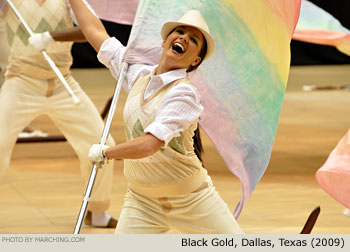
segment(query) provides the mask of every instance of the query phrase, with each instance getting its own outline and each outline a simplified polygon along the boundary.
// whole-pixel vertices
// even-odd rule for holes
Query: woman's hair
[[[202,162],[202,154],[204,151],[204,150],[201,139],[199,127],[198,126],[194,133],[193,139],[194,143],[194,149],[195,153],[200,161]],[[199,66],[202,62],[207,52],[207,43],[205,38],[203,35],[204,40],[203,40],[204,42],[200,52],[199,55],[201,58],[201,60],[197,65],[193,66],[191,65],[187,70],[187,72],[190,72],[198,68]]]
[[[202,161],[202,154],[204,151],[201,139],[199,127],[198,126],[194,133],[193,139],[194,143],[193,148],[194,146],[194,151],[200,161]]]
[[[201,57],[201,61],[196,65],[194,66],[190,65],[190,66],[187,70],[187,72],[190,72],[198,68],[199,66],[202,62],[207,52],[207,43],[205,37],[203,36],[204,39],[203,40],[204,42],[200,52],[199,55]]]

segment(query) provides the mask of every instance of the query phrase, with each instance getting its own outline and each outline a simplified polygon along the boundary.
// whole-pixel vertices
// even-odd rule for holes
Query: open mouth
[[[181,44],[177,42],[176,42],[172,45],[172,49],[178,53],[181,54],[185,52],[184,46]]]

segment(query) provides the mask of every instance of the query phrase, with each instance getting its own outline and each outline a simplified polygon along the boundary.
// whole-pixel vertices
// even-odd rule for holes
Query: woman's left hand
[[[90,149],[89,152],[89,159],[91,163],[99,163],[103,162],[106,158],[103,154],[103,151],[108,148],[110,147],[106,145],[97,144],[93,144]]]

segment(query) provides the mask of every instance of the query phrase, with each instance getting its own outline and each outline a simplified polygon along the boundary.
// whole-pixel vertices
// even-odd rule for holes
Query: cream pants
[[[199,234],[239,234],[243,232],[233,216],[225,202],[221,198],[213,185],[208,175],[206,182],[207,186],[192,193],[176,197],[162,198],[149,198],[129,190],[126,194],[124,204],[118,220],[118,224],[116,230],[116,234],[157,234],[176,233]]]
[[[25,76],[13,77],[5,80],[0,92],[0,179],[4,174],[10,164],[11,154],[18,135],[26,125],[30,124],[31,121],[40,115],[45,114],[49,116],[57,127],[63,134],[71,145],[78,156],[80,161],[80,168],[84,178],[88,181],[92,167],[88,159],[88,153],[92,144],[99,143],[102,133],[104,125],[103,121],[96,108],[91,101],[71,75],[67,75],[65,78],[81,102],[80,104],[76,106],[58,79],[42,80],[32,78]],[[89,204],[89,209],[94,212],[103,212],[109,207],[109,203],[113,174],[113,162],[110,163],[99,170]],[[114,145],[114,140],[110,137],[106,145]]]

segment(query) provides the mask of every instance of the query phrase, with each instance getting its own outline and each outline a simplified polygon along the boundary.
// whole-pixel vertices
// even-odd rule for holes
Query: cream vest
[[[56,78],[55,74],[41,53],[37,51],[29,45],[27,40],[29,36],[9,6],[7,6],[3,18],[6,24],[7,37],[11,52],[9,59],[9,64],[6,75],[9,79],[12,76],[17,76],[22,74],[39,79],[45,79]],[[13,0],[13,3],[33,32],[37,33],[60,30],[73,27],[73,23],[70,12],[67,5],[66,0]],[[58,42],[54,43],[50,43],[46,51],[56,64],[64,76],[68,73],[72,62],[71,50],[72,42]]]
[[[130,159],[124,160],[124,173],[129,181],[129,187],[136,192],[151,197],[170,197],[189,193],[194,191],[202,185],[207,175],[207,171],[203,167],[200,161],[194,152],[192,137],[197,126],[197,121],[187,129],[178,137],[172,139],[169,143],[167,147],[161,149],[154,154],[145,158],[139,159]],[[124,119],[126,135],[128,140],[144,135],[144,129],[154,121],[163,99],[170,89],[179,83],[192,83],[187,79],[180,79],[162,87],[146,99],[143,99],[146,87],[150,79],[149,75],[138,78],[132,88],[127,99],[124,110]]]

